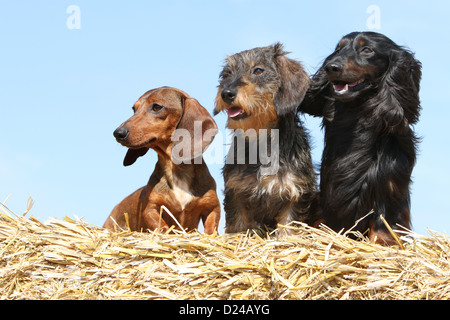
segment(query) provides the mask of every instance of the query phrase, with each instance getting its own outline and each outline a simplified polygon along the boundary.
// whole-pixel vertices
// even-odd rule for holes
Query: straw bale
[[[281,240],[271,236],[262,237],[254,233],[208,236],[198,232],[140,233],[126,231],[112,232],[89,224],[79,219],[50,219],[44,223],[32,217],[12,215],[4,209],[0,213],[0,298],[5,299],[448,299],[450,295],[450,237],[432,231],[426,236],[404,230],[398,246],[385,247],[371,243],[367,240],[354,240],[325,228],[315,229],[302,224],[285,226],[292,232]]]

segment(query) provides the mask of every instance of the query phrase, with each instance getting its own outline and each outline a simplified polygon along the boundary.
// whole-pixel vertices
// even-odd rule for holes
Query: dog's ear
[[[415,59],[413,54],[407,50],[402,48],[391,50],[389,58],[389,67],[382,77],[378,94],[373,99],[378,107],[373,112],[378,119],[383,119],[383,123],[392,131],[404,132],[408,130],[410,124],[414,124],[418,121],[421,108],[419,95],[421,75],[421,63]]]
[[[137,159],[137,158],[146,154],[149,149],[144,147],[145,148],[133,149],[128,149],[128,150],[124,159],[123,164],[124,166],[128,166],[133,164]]]
[[[274,97],[274,104],[279,116],[295,111],[302,102],[309,85],[309,78],[302,66],[299,62],[288,58],[285,56],[288,52],[283,51],[282,45],[278,43],[273,46],[274,58],[278,73],[280,77],[280,83],[278,89]]]
[[[199,158],[211,143],[218,130],[215,122],[207,110],[194,98],[185,98],[183,104],[183,112],[177,128],[172,136],[172,141],[174,141],[172,148],[172,160],[176,163],[190,163],[192,159]]]
[[[309,82],[309,86],[304,98],[302,102],[298,107],[297,112],[301,112],[309,114],[315,116],[326,116],[327,110],[329,110],[329,106],[335,101],[330,94],[331,92],[329,87],[330,85],[327,74],[322,66],[312,77]]]

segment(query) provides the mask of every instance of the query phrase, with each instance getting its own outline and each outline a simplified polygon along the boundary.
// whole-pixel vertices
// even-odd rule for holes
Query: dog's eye
[[[368,47],[363,47],[365,48],[362,48],[361,52],[368,54],[373,52],[373,51],[372,49]]]
[[[264,69],[260,68],[256,68],[253,70],[253,74],[258,75],[262,74],[264,71]]]
[[[230,70],[229,70],[226,66],[220,74],[219,77],[220,79],[224,79],[230,77],[232,75],[232,71]]]
[[[163,108],[163,106],[157,104],[153,104],[150,109],[152,110],[150,111],[157,112],[158,112],[162,110]]]

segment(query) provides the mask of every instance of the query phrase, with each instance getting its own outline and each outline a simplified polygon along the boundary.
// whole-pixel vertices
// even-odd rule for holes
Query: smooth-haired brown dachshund
[[[118,142],[128,148],[124,161],[125,166],[133,164],[137,158],[144,155],[150,147],[158,153],[158,161],[152,174],[147,184],[127,197],[113,209],[105,223],[104,227],[114,231],[117,226],[123,229],[129,228],[133,231],[166,230],[173,226],[187,230],[192,230],[198,228],[199,222],[203,221],[205,233],[211,234],[217,231],[220,215],[220,205],[216,192],[216,184],[202,158],[202,154],[211,142],[217,130],[216,124],[208,112],[200,105],[198,101],[179,89],[167,87],[161,87],[147,92],[139,98],[133,107],[134,115],[114,131],[114,136]],[[185,134],[184,139],[172,139],[177,131]],[[178,159],[174,161],[174,149],[180,150],[176,155]],[[195,132],[197,123],[200,132]],[[171,215],[165,210],[162,206],[168,209]]]

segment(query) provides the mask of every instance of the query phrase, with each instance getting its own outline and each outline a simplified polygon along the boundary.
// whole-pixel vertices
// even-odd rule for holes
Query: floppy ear
[[[278,90],[275,94],[274,99],[274,104],[279,116],[295,111],[302,101],[308,88],[309,82],[309,78],[300,63],[284,56],[288,53],[284,51],[283,52],[281,43],[278,43],[273,46],[274,50],[274,58],[278,73],[280,77],[280,82]]]
[[[176,141],[172,147],[172,160],[177,163],[190,163],[190,160],[200,157],[213,140],[214,137],[217,133],[217,125],[207,110],[194,98],[186,98],[184,101],[183,113],[177,127],[172,137],[173,141]],[[180,142],[180,137],[182,138]]]
[[[124,166],[128,166],[133,164],[137,159],[137,158],[146,154],[149,149],[144,147],[145,148],[133,149],[128,149],[128,150],[124,159],[123,164]]]
[[[312,77],[309,83],[309,87],[306,92],[303,100],[297,110],[298,112],[302,112],[307,113],[314,116],[325,116],[326,111],[328,108],[326,107],[333,102],[333,98],[330,96],[329,83],[327,75],[322,66]]]
[[[389,130],[403,132],[408,129],[409,125],[417,122],[419,118],[421,108],[419,95],[421,74],[421,63],[414,58],[413,54],[406,50],[402,49],[391,50],[389,67],[380,81],[379,94],[374,98],[383,103],[378,103],[378,108],[374,111],[374,116],[381,118]]]

